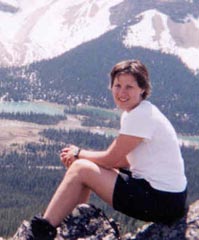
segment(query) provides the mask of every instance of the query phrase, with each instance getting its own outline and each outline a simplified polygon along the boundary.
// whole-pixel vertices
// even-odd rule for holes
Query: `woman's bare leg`
[[[65,175],[62,181],[54,195],[44,214],[44,218],[48,220],[54,227],[58,226],[65,217],[72,212],[72,211],[80,202],[84,202],[88,198],[90,190],[94,191],[96,194],[109,204],[112,205],[112,197],[116,179],[117,177],[117,171],[103,168],[90,161],[86,160],[78,160],[73,163]]]

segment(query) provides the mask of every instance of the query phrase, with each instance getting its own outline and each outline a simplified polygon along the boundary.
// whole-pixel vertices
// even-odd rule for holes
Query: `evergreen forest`
[[[85,148],[100,150],[105,149],[111,142],[113,138],[112,137],[80,130],[56,130],[52,128],[48,128],[40,133],[43,143],[41,144],[31,143],[19,146],[18,146],[17,150],[8,150],[1,153],[0,160],[0,207],[0,216],[1,220],[0,235],[4,237],[12,236],[18,227],[24,219],[29,220],[31,216],[44,210],[52,195],[62,178],[66,170],[61,163],[59,159],[59,153],[62,148],[68,144],[75,144]],[[189,187],[188,202],[190,203],[199,198],[198,188],[199,166],[199,150],[197,149],[181,147],[186,166],[186,171],[189,183]],[[122,231],[125,232],[132,231],[142,224],[141,222],[114,211],[93,194],[91,198],[90,202],[103,209],[109,217],[113,218],[121,224]]]

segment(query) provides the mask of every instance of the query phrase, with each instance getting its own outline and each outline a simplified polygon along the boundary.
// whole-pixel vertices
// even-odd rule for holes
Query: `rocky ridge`
[[[150,223],[145,225],[134,234],[128,233],[123,236],[120,235],[119,225],[112,219],[108,219],[102,210],[92,205],[84,204],[78,205],[74,210],[71,215],[65,218],[61,225],[57,230],[58,234],[57,235],[56,240],[110,240],[118,239],[125,240],[194,240],[199,240],[199,200],[198,200],[189,206],[187,213],[184,217],[175,223],[171,226],[168,226],[161,224]],[[15,240],[26,240],[26,233],[29,222],[25,220],[21,225],[12,239]]]

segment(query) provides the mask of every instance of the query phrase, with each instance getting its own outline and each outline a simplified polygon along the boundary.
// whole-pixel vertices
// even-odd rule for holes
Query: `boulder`
[[[57,229],[57,235],[56,240],[112,240],[122,239],[123,240],[199,240],[199,200],[190,205],[186,215],[181,219],[176,222],[172,225],[168,226],[161,224],[152,223],[146,224],[133,235],[132,233],[125,234],[124,236],[120,236],[119,225],[115,223],[112,219],[108,219],[104,213],[101,209],[97,208],[93,205],[83,204],[77,206],[69,216],[65,218],[61,224]],[[24,221],[21,225],[12,239],[15,240],[26,240],[26,232],[30,222]]]
[[[138,229],[136,234],[132,237],[131,233],[125,235],[125,240],[178,240],[199,240],[199,200],[189,206],[187,213],[184,217],[176,222],[172,225],[171,226],[167,226],[162,224],[157,224],[153,223],[144,225],[141,229]]]
[[[79,204],[73,211],[69,216],[65,218],[61,224],[57,229],[57,235],[56,240],[74,240],[79,239],[84,240],[82,239],[89,240],[111,240],[120,239],[118,227],[116,223],[111,219],[107,218],[107,217],[101,209],[97,208],[93,205],[89,204]],[[26,240],[27,229],[29,226],[29,221],[23,221],[23,222],[14,236],[12,240]]]

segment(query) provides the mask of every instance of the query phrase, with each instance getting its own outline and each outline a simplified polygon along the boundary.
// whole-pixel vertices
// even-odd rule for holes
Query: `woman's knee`
[[[72,165],[70,166],[76,169],[80,169],[91,168],[98,165],[96,165],[96,164],[86,159],[79,159],[75,161],[74,161]]]
[[[88,176],[90,174],[88,173],[94,172],[99,168],[96,164],[88,160],[84,159],[79,159],[74,162],[73,163],[70,167],[68,171],[68,173],[75,173],[75,175],[79,178],[84,178]]]

